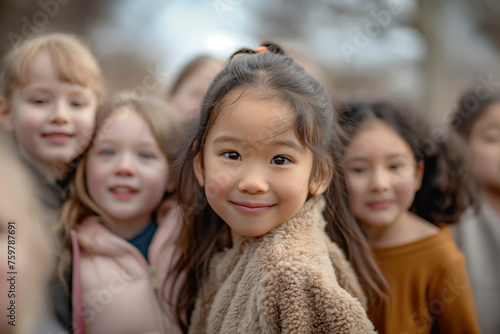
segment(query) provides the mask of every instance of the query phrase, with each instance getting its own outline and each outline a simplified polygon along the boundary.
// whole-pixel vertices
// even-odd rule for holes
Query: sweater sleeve
[[[469,334],[480,333],[475,306],[472,293],[468,279],[465,266],[465,259],[457,249],[449,258],[432,281],[429,291],[428,307],[431,314],[436,317],[440,333],[452,333],[454,334],[465,333]]]
[[[344,289],[351,295],[359,300],[365,309],[367,304],[367,299],[359,282],[354,270],[351,265],[347,260],[342,250],[333,242],[327,243],[329,256],[335,271],[336,277],[339,285]]]
[[[266,333],[367,333],[374,333],[373,326],[369,320],[360,302],[355,299],[339,286],[335,278],[293,263],[285,262],[279,265],[276,270],[270,273],[264,281],[264,286],[261,304],[263,309],[259,313],[259,322]]]

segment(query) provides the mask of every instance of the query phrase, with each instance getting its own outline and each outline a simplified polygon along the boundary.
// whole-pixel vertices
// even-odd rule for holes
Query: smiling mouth
[[[130,198],[138,192],[138,190],[128,186],[114,186],[109,189],[112,194],[116,197],[120,199],[128,199]]]
[[[390,206],[392,202],[393,201],[387,200],[383,200],[381,201],[372,201],[367,203],[367,206],[371,208],[372,209],[384,209]]]
[[[54,132],[52,133],[45,133],[41,135],[42,137],[43,138],[54,144],[63,144],[67,142],[73,138],[73,134],[64,133]]]
[[[277,205],[275,204],[270,204],[272,205],[255,203],[243,202],[236,202],[230,201],[230,202],[235,209],[243,213],[252,214],[258,214],[263,213],[271,209]]]
[[[73,135],[69,133],[59,132],[53,132],[49,133],[44,133],[43,132],[42,137],[72,137]]]

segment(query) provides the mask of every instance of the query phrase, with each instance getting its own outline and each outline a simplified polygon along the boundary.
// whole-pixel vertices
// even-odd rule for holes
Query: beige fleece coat
[[[326,223],[322,214],[325,204],[323,197],[312,197],[303,207],[296,216],[261,237],[240,237],[234,240],[233,247],[215,255],[210,264],[208,280],[199,292],[191,320],[190,333],[266,333],[374,333],[373,327],[367,317],[363,306],[366,301],[353,270],[338,246],[330,240],[325,231]]]

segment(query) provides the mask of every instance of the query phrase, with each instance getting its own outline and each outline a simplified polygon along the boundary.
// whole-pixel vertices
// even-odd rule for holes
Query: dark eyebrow
[[[304,151],[303,147],[291,140],[285,140],[275,140],[268,143],[265,143],[266,146],[279,146],[286,147],[290,148],[299,152],[303,152]],[[244,142],[245,142],[245,140],[238,138],[230,136],[226,136],[224,135],[217,138],[213,141],[214,144],[221,143],[227,143],[240,144]]]
[[[405,158],[406,156],[405,154],[399,153],[394,153],[385,156],[385,159],[401,158]],[[357,161],[363,162],[368,160],[367,158],[358,156],[356,156],[352,158],[346,160],[346,162],[359,162]]]
[[[36,86],[34,87],[30,87],[26,90],[30,93],[36,92],[51,93],[51,90],[48,88],[44,86]]]
[[[363,162],[367,160],[366,158],[360,157],[352,157],[354,158],[347,159],[346,162]]]
[[[278,140],[270,142],[270,145],[275,146],[282,146],[290,148],[299,152],[303,152],[304,150],[302,146],[297,145],[294,141],[290,140]]]
[[[221,143],[233,143],[238,144],[244,141],[241,139],[229,136],[220,136],[213,141],[214,144]]]
[[[393,158],[400,158],[400,157],[404,158],[406,157],[405,154],[399,153],[392,153],[394,154],[390,154],[385,157],[390,159]]]

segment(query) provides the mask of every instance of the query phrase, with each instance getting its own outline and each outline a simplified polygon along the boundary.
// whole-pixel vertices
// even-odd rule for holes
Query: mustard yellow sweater
[[[370,317],[379,333],[396,334],[422,334],[431,333],[432,327],[439,328],[439,333],[468,334],[480,333],[473,298],[466,273],[464,257],[457,248],[453,241],[451,233],[447,227],[443,227],[437,234],[412,243],[400,246],[373,249],[377,261],[390,286],[392,297],[392,303],[387,303],[387,313],[385,319],[376,318],[369,313]]]

